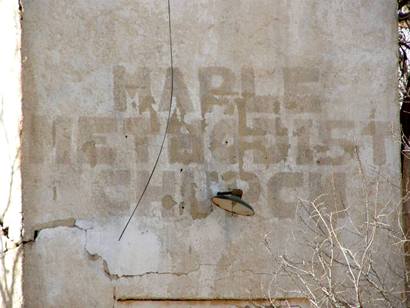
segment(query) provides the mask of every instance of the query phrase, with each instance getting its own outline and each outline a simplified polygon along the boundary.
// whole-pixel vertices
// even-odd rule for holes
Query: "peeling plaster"
[[[118,276],[129,275],[134,275],[150,271],[154,272],[158,270],[160,265],[161,247],[162,245],[157,235],[143,228],[134,225],[128,230],[133,236],[126,236],[120,241],[118,241],[118,225],[114,222],[100,226],[87,230],[87,251],[91,254],[97,254],[103,257],[106,262],[110,272]],[[132,247],[141,247],[137,248],[132,249]]]

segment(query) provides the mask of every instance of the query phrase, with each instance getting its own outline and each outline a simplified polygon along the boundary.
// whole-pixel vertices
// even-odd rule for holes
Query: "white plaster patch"
[[[94,228],[87,231],[87,238],[86,249],[91,254],[95,254],[102,257],[107,263],[110,273],[121,276],[126,275],[136,275],[143,274],[147,272],[154,272],[159,270],[161,246],[161,243],[156,234],[139,227],[138,223],[134,221],[129,226],[121,241],[118,240],[119,231],[118,222],[101,225],[96,225]]]

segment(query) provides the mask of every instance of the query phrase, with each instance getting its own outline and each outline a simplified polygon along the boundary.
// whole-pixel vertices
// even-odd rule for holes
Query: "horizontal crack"
[[[196,268],[190,271],[184,272],[175,272],[167,271],[163,272],[157,271],[148,271],[140,274],[126,275],[119,275],[119,278],[141,277],[142,277],[150,275],[167,275],[182,276],[186,276],[195,272],[199,271],[202,266],[214,266],[214,264],[199,264]]]
[[[19,246],[34,242],[35,242],[41,231],[45,230],[46,229],[52,229],[60,227],[66,227],[82,229],[74,224],[76,220],[73,218],[69,218],[67,219],[57,220],[37,225],[33,232],[27,237],[23,237],[18,241],[17,242],[13,241],[9,238],[7,232],[6,235],[3,228],[2,231],[0,235],[7,239],[9,243],[13,243],[13,246],[8,249],[3,250],[1,253],[5,254],[8,250],[12,249],[20,247]]]
[[[60,227],[75,227],[80,229],[82,229],[75,225],[76,219],[72,218],[68,218],[66,219],[54,220],[52,221],[40,224],[34,226],[34,231],[25,238],[27,239],[22,242],[28,242],[35,241],[39,235],[41,231],[45,230],[46,229],[52,229]]]
[[[184,272],[175,272],[167,271],[163,272],[159,271],[149,271],[138,274],[115,274],[110,272],[109,267],[107,261],[100,255],[95,253],[91,253],[87,250],[86,246],[85,249],[91,260],[102,260],[103,266],[103,270],[107,277],[108,277],[112,280],[124,279],[131,278],[135,278],[147,276],[152,275],[165,275],[182,276],[186,276],[195,272],[199,271],[202,266],[215,266],[215,264],[200,264],[194,269],[190,271]]]

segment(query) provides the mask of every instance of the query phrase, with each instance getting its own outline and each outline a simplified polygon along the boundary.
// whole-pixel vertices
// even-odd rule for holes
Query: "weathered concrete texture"
[[[76,307],[113,307],[113,288],[109,277],[105,275],[103,261],[96,256],[88,254],[85,248],[86,242],[85,230],[76,228],[59,227],[51,229],[47,229],[40,232],[35,242],[25,244],[25,277],[24,284],[25,296],[24,300],[27,307]],[[50,246],[56,252],[50,254]]]
[[[358,157],[365,171],[378,170],[393,183],[400,183],[399,145],[394,138],[398,132],[398,106],[396,102],[396,22],[394,1],[278,0],[171,1],[174,59],[174,104],[169,133],[159,165],[143,201],[122,240],[118,237],[144,186],[159,149],[167,118],[170,89],[167,1],[80,1],[25,0],[24,37],[24,161],[23,170],[25,239],[36,239],[27,246],[25,292],[31,307],[76,306],[111,307],[113,299],[248,299],[265,298],[272,279],[272,257],[264,243],[268,236],[273,252],[285,250],[291,255],[303,255],[304,251],[286,244],[294,235],[297,199],[313,199],[320,194],[329,193],[331,206],[361,207],[363,203]],[[254,217],[235,217],[211,206],[210,199],[217,191],[236,187],[244,189],[244,198],[257,210]],[[400,198],[400,191],[379,194],[386,200]],[[293,296],[274,289],[269,291],[276,296]],[[283,289],[294,287],[283,278]]]
[[[22,260],[23,250],[20,246],[22,230],[22,222],[20,156],[20,135],[22,108],[21,85],[21,61],[20,46],[21,38],[20,15],[18,1],[0,0],[0,31],[1,35],[0,60],[0,166],[1,173],[0,178],[0,307],[19,307],[22,303]]]

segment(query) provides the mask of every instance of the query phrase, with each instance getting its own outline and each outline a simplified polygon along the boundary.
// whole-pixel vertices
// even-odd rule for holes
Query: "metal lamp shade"
[[[211,199],[213,204],[231,213],[244,216],[253,216],[255,213],[254,209],[248,204],[239,197],[235,195],[223,195],[217,194],[219,195],[215,196]]]

